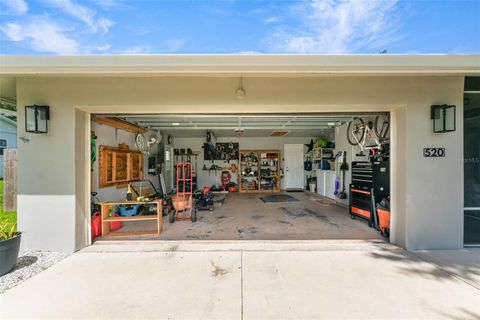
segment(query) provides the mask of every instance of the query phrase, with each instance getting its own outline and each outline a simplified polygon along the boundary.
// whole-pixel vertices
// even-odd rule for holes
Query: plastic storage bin
[[[119,205],[118,208],[119,211],[121,216],[132,216],[136,215],[140,206],[140,204],[135,204],[137,205]]]

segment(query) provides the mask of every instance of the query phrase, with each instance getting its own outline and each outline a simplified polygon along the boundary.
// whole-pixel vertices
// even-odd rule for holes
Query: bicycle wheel
[[[375,133],[379,140],[382,142],[388,139],[389,133],[389,128],[390,124],[389,119],[387,115],[385,115],[379,116],[381,115],[375,117],[374,126]]]
[[[355,118],[353,121],[349,122],[347,129],[347,139],[350,144],[354,146],[360,144],[364,137],[366,132],[365,131],[365,126],[364,121],[360,118]]]

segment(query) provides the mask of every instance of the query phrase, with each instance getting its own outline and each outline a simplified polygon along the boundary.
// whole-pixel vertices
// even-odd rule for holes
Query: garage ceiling
[[[269,137],[274,131],[282,131],[289,132],[284,136],[293,137],[311,137],[318,136],[332,131],[334,127],[349,121],[355,116],[351,115],[332,115],[328,114],[320,115],[296,115],[291,114],[285,115],[265,115],[260,115],[121,115],[119,117],[140,126],[158,130],[176,137],[204,137],[207,130],[212,130],[217,137],[228,137],[237,136],[240,131],[242,136],[251,137]]]

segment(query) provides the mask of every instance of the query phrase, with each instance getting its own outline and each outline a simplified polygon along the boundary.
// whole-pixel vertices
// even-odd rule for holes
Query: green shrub
[[[17,229],[16,223],[2,222],[0,222],[0,241],[9,239],[14,237],[18,234]]]

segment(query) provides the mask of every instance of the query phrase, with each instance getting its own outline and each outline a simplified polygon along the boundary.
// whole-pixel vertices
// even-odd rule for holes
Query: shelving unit
[[[323,161],[334,161],[334,148],[327,148],[315,147],[312,151],[312,157],[313,169],[319,169],[319,164]],[[321,164],[320,167],[321,169]]]
[[[148,234],[154,233],[159,235],[162,230],[162,200],[155,200],[153,201],[144,202],[140,201],[119,201],[101,202],[101,213],[102,235],[103,237],[110,236],[130,236]],[[150,215],[124,216],[115,216],[110,217],[109,213],[112,206],[125,205],[137,205],[135,204],[148,205],[156,205],[157,209],[156,215]],[[144,231],[127,232],[125,231],[118,231],[110,232],[110,222],[120,221],[124,222],[131,221],[143,221],[146,220],[157,220],[157,230],[155,231],[148,230]]]
[[[239,173],[238,179],[240,192],[280,192],[280,151],[276,150],[240,150]]]

